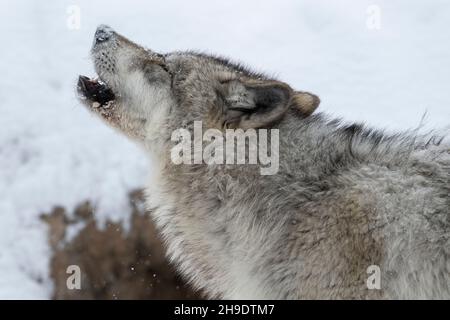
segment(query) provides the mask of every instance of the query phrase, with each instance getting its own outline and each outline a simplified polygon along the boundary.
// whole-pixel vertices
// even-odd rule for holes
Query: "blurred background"
[[[351,121],[359,121],[391,132],[423,126],[423,130],[448,128],[450,116],[450,3],[446,0],[420,0],[374,1],[358,0],[190,1],[177,0],[149,1],[74,1],[0,0],[0,30],[1,34],[0,73],[0,299],[94,298],[113,299],[144,298],[196,298],[202,293],[192,293],[164,259],[164,249],[143,207],[141,191],[153,166],[137,146],[98,121],[76,101],[75,84],[79,74],[95,75],[88,55],[96,25],[105,23],[136,42],[160,52],[193,49],[229,57],[283,80],[299,90],[311,91],[321,97],[320,111]],[[81,290],[69,290],[66,285],[68,265],[78,265],[81,271]]]

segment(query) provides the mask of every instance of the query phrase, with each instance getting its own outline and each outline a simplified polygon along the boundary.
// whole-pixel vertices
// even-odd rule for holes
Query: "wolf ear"
[[[304,92],[298,91],[293,94],[292,99],[291,105],[296,109],[298,110],[306,117],[310,115],[316,110],[320,103],[320,101],[319,97],[311,93],[307,92]]]
[[[224,123],[225,127],[246,129],[251,128],[260,128],[269,125],[282,117],[289,108],[293,92],[289,86],[283,83],[274,81],[249,81],[243,82],[239,80],[234,80],[227,83],[225,102],[226,106]]]

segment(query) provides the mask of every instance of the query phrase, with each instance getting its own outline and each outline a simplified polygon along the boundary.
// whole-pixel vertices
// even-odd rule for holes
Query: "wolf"
[[[395,134],[388,134],[357,124],[346,124],[315,111],[320,101],[315,94],[295,90],[287,84],[220,57],[190,51],[161,54],[133,43],[106,25],[97,27],[91,52],[98,80],[80,76],[77,86],[80,99],[90,111],[146,149],[153,163],[151,182],[146,189],[147,205],[166,244],[168,256],[189,283],[210,298],[233,299],[450,299],[450,147],[445,136],[421,135],[414,131]],[[192,131],[195,121],[200,121],[205,129],[279,129],[279,171],[272,175],[261,175],[257,165],[204,164],[174,164],[170,156],[174,144],[170,133],[181,128]]]

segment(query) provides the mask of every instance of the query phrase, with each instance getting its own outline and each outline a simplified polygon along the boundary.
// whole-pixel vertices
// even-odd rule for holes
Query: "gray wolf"
[[[154,162],[152,182],[147,189],[147,204],[166,243],[169,257],[189,282],[212,298],[249,299],[450,299],[450,145],[442,138],[409,132],[392,135],[369,129],[359,124],[346,125],[315,111],[320,101],[314,94],[294,90],[287,84],[218,57],[192,52],[157,53],[137,45],[103,24],[95,33],[92,56],[99,80],[80,77],[78,87],[80,98],[89,110],[145,148]],[[192,131],[194,121],[200,121],[205,129],[262,128],[279,130],[279,171],[273,175],[260,175],[258,165],[196,164],[174,164],[169,156],[172,146],[171,133],[180,128]],[[379,286],[370,287],[371,276],[378,276]],[[379,275],[371,274],[370,270],[379,270]]]

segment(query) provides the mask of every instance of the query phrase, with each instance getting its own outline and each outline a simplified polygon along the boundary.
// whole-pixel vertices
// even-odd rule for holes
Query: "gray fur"
[[[295,91],[288,85],[215,57],[189,52],[160,55],[140,47],[102,25],[98,30],[109,32],[110,40],[94,45],[92,52],[97,73],[116,96],[111,107],[91,108],[92,100],[84,99],[90,110],[100,115],[106,122],[140,143],[149,151],[155,165],[152,181],[147,190],[148,206],[167,244],[169,257],[193,286],[204,291],[209,297],[259,299],[382,299],[450,299],[450,145],[441,139],[421,137],[413,132],[389,136],[357,125],[346,126],[319,113],[311,114],[320,102],[315,95]],[[170,138],[173,130],[184,128],[191,130],[195,120],[202,120],[205,128],[276,128],[280,130],[280,168],[276,175],[261,176],[257,165],[174,165],[170,159],[170,150],[174,145]],[[366,271],[370,265],[379,265],[381,272],[381,290],[369,290],[365,282],[369,276]]]

